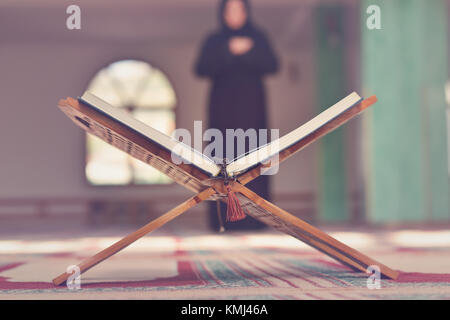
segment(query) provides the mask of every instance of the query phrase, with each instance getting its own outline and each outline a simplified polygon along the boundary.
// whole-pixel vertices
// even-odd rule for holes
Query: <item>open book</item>
[[[103,140],[136,158],[149,164],[166,174],[177,182],[186,186],[195,191],[201,190],[202,181],[219,176],[224,174],[222,166],[193,148],[151,127],[136,119],[128,112],[122,109],[114,107],[91,93],[87,92],[77,101],[73,99],[61,100],[59,106],[76,124],[86,131],[97,136]],[[354,114],[362,99],[357,93],[353,92],[305,124],[278,139],[245,154],[233,160],[226,165],[226,175],[230,177],[237,177],[281,154],[297,149],[296,146],[304,145],[324,129],[329,132],[347,120],[349,116]]]

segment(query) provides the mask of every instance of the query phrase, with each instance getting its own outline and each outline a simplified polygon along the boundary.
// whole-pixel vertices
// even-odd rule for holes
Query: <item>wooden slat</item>
[[[187,200],[163,215],[122,239],[93,256],[81,262],[78,266],[80,268],[80,272],[83,273],[103,261],[125,248],[147,234],[159,228],[201,202],[207,199],[215,193],[215,191],[212,187],[205,190]],[[67,281],[70,274],[64,273],[54,279],[53,282],[56,285],[60,285]]]
[[[356,270],[366,272],[368,266],[375,265],[379,267],[382,275],[395,280],[398,276],[398,272],[346,245],[330,236],[324,232],[298,218],[269,202],[239,183],[234,183],[232,188],[247,198],[251,202],[240,201],[243,208],[252,216],[283,232],[295,237],[300,240],[324,253],[338,261]],[[254,207],[253,204],[257,206],[258,208]]]
[[[208,187],[201,182],[210,176],[193,165],[186,163],[177,164],[172,161],[172,156],[171,151],[165,149],[149,139],[91,107],[72,98],[68,98],[59,102],[58,106],[74,123],[87,132],[95,135],[107,143],[112,144],[108,136],[103,136],[95,134],[95,130],[90,128],[95,126],[95,122],[111,131],[107,133],[115,134],[126,139],[141,148],[147,153],[151,155],[151,159],[139,159],[154,167],[171,178],[176,182],[195,192],[203,191]],[[91,126],[89,128],[84,125],[76,117],[80,118]],[[127,148],[121,148],[114,146],[127,153]]]
[[[310,134],[287,149],[282,151],[275,157],[273,159],[271,166],[278,165],[309,145],[322,137],[336,129],[363,111],[378,101],[375,95],[362,101],[349,109],[325,125]],[[260,176],[263,168],[268,166],[261,164],[237,177],[238,181],[242,184],[246,184]]]

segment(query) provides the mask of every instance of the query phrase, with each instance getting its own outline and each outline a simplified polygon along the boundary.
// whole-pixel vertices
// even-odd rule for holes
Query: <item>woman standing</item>
[[[208,36],[202,47],[195,69],[198,76],[211,78],[212,87],[209,99],[209,127],[219,129],[225,138],[225,129],[232,129],[267,129],[266,101],[263,77],[278,71],[278,61],[265,34],[252,23],[250,16],[250,6],[248,0],[221,0],[219,13],[220,29]],[[269,183],[268,176],[261,176],[246,186],[261,196],[269,200]],[[264,227],[261,223],[248,216],[246,219],[237,222],[225,224],[227,229],[252,229]],[[211,203],[210,214],[212,227],[218,228],[218,220],[215,203]],[[226,206],[222,204],[222,214],[226,212]],[[224,155],[226,155],[225,142],[224,143]]]

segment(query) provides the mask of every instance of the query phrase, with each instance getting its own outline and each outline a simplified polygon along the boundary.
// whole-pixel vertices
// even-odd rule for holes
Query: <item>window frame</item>
[[[169,183],[136,183],[134,175],[129,183],[123,184],[94,184],[87,178],[86,168],[88,164],[88,148],[87,144],[89,133],[83,133],[83,158],[84,158],[82,170],[84,183],[92,188],[99,189],[111,189],[130,188],[130,187],[139,189],[144,188],[164,188],[171,187],[176,183],[171,178]],[[123,58],[119,59],[115,59],[103,65],[99,68],[90,76],[89,80],[85,86],[86,91],[90,83],[99,73],[99,72],[108,67],[112,64],[117,62],[131,60],[145,63],[158,70],[163,73],[169,82],[174,92],[175,102],[173,106],[169,108],[159,106],[150,108],[134,107],[125,107],[121,108],[128,111],[133,110],[147,110],[151,113],[151,110],[171,110],[174,116],[174,126],[176,127],[178,116],[178,112],[179,100],[176,87],[169,74],[157,64],[153,64],[146,60],[138,58]],[[165,175],[164,173],[160,172],[160,174]]]

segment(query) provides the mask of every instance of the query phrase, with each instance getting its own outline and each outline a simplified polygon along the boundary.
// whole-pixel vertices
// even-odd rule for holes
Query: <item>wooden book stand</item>
[[[242,207],[249,215],[275,228],[296,238],[357,271],[367,273],[368,266],[377,266],[382,276],[391,279],[396,279],[400,273],[346,245],[254,193],[249,189],[245,185],[260,175],[264,165],[260,165],[238,176],[233,181],[226,181],[222,179],[204,179],[200,181],[198,172],[189,172],[190,180],[184,180],[183,184],[191,190],[195,190],[197,194],[146,225],[93,256],[81,262],[78,266],[82,274],[96,265],[112,256],[147,234],[161,227],[204,200],[225,200],[227,196],[226,185],[230,187],[237,196]],[[59,107],[79,125],[74,119],[82,119],[87,122],[95,120],[96,124],[101,124],[149,151],[154,147],[143,141],[132,132],[128,132],[109,119],[94,112],[75,99],[60,100]],[[280,163],[285,160],[311,143],[335,129],[376,102],[376,96],[372,97],[362,101],[289,148],[279,153],[276,161]],[[60,285],[66,282],[71,274],[64,273],[53,279],[54,285]],[[160,161],[167,161],[167,155],[158,150],[152,153],[157,154]],[[171,170],[167,171],[168,175],[177,168],[171,166]],[[108,131],[108,138],[111,139],[111,132]],[[188,172],[188,168],[184,168],[184,174]],[[152,164],[149,158],[148,163]]]

